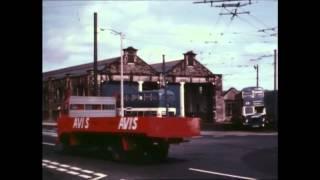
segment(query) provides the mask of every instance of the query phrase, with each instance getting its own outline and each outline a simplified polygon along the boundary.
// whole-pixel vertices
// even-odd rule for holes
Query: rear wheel
[[[151,144],[147,147],[145,148],[145,152],[148,158],[152,160],[159,161],[163,161],[167,158],[169,149],[169,145],[168,143],[160,142],[162,143]]]
[[[154,150],[153,155],[152,153],[154,159],[159,161],[163,161],[167,159],[169,148],[169,144],[166,143],[162,143],[157,146],[158,147],[153,148],[153,152]]]

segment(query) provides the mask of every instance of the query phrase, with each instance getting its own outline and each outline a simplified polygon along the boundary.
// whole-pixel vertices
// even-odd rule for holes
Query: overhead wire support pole
[[[275,48],[274,53],[274,90],[277,90],[277,51]]]
[[[277,96],[278,96],[277,89],[278,89],[277,84],[277,67],[278,69],[277,60],[278,60],[277,55],[277,49],[275,49],[274,52],[274,102],[275,100],[274,105],[274,120],[275,126],[277,129],[278,118],[277,114],[278,109]]]
[[[120,77],[121,81],[120,89],[121,93],[121,117],[124,117],[124,89],[123,85],[124,87],[123,82],[123,33],[120,32],[121,46],[120,44],[121,50],[121,73]]]
[[[97,73],[97,14],[98,13],[94,12],[94,63],[93,67],[94,77],[94,87],[93,94],[94,96],[98,96],[99,94],[98,95],[98,90]]]
[[[170,116],[168,114],[168,109],[167,94],[167,86],[166,77],[165,62],[165,55],[162,55],[163,59],[162,71],[163,75],[164,89],[165,104],[166,112],[166,116]]]
[[[256,70],[256,87],[259,87],[259,65],[257,64],[258,65],[254,65],[254,69]]]

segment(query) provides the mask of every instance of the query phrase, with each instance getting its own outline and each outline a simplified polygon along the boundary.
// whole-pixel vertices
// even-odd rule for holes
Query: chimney
[[[193,51],[189,51],[185,53],[184,54],[184,60],[187,66],[193,66],[195,57],[196,55]]]
[[[124,64],[131,63],[135,63],[136,61],[137,53],[137,49],[134,48],[130,46],[131,47],[129,47],[125,49],[123,49],[124,53]]]

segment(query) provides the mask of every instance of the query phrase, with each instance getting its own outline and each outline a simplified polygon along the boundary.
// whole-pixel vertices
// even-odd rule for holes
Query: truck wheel
[[[116,145],[112,145],[109,149],[111,153],[111,157],[113,161],[125,161],[127,157],[126,153],[122,147],[121,144],[114,144]]]
[[[153,146],[151,149],[151,153],[150,153],[151,155],[153,160],[159,161],[163,161],[167,159],[169,148],[169,144],[165,143],[161,143],[156,146]]]
[[[163,161],[167,159],[168,155],[169,147],[167,146],[168,147],[163,147],[159,148],[159,150],[157,154],[156,155],[156,160],[158,160]]]
[[[70,140],[69,136],[65,135],[64,134],[61,138],[61,148],[63,153],[70,153],[72,151],[72,147],[70,145]]]

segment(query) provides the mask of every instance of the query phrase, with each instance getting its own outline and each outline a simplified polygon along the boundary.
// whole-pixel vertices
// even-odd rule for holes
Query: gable
[[[176,65],[172,67],[172,69],[168,71],[168,75],[179,76],[198,76],[202,77],[207,76],[211,76],[215,75],[198,61],[195,58],[193,61],[193,65],[191,66],[186,65],[185,61],[182,61],[177,64]]]
[[[223,93],[225,94],[223,95],[225,100],[233,100],[237,99],[237,97],[240,92],[238,91],[234,88],[230,88],[227,92]]]
[[[123,66],[123,72],[124,74],[143,75],[157,75],[157,71],[151,66],[141,59],[138,55],[134,63],[124,63]],[[109,74],[120,74],[120,58],[119,56],[118,60],[105,66],[104,71],[108,73]]]

